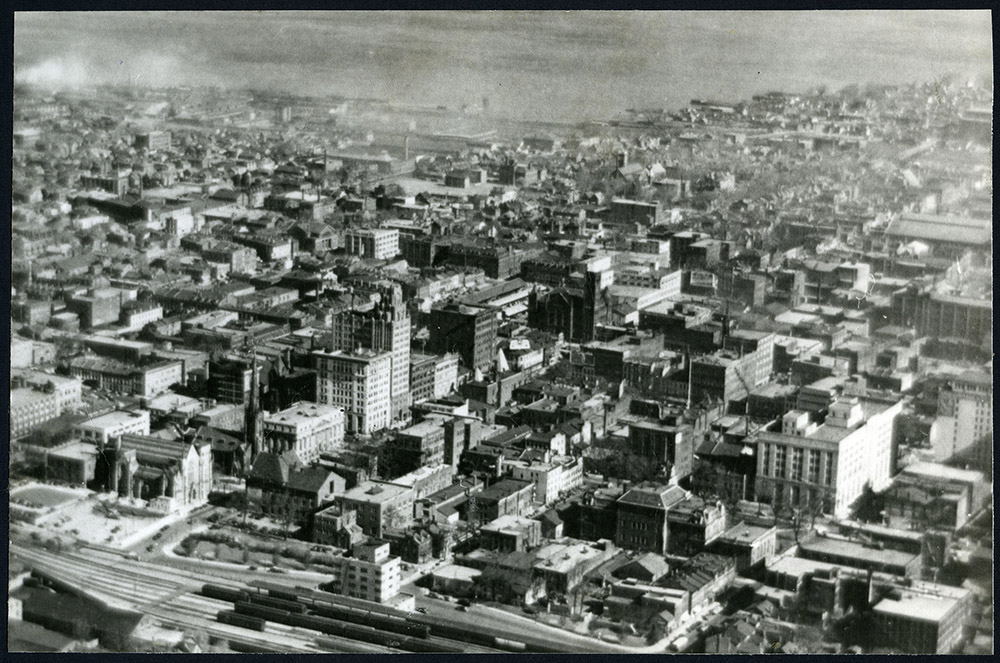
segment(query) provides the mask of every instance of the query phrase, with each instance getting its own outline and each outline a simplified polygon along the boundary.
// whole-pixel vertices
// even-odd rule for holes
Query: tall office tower
[[[930,436],[936,462],[946,462],[957,457],[975,461],[978,470],[992,467],[993,399],[992,376],[987,372],[970,370],[950,379],[939,393],[938,416],[932,425]]]
[[[432,309],[430,327],[430,350],[440,354],[452,352],[457,353],[466,367],[471,370],[479,369],[484,371],[490,368],[496,358],[495,349],[498,325],[496,309],[455,303]]]
[[[385,280],[361,283],[357,289],[374,290],[380,297],[375,304],[341,313],[334,318],[331,327],[330,341],[332,348],[348,351],[361,347],[375,351],[390,353],[392,362],[390,394],[391,408],[391,418],[393,422],[406,422],[409,418],[410,394],[409,378],[411,321],[404,302],[400,284]]]
[[[390,352],[378,353],[371,350],[350,351],[334,350],[330,352],[316,351],[312,353],[317,374],[317,399],[322,404],[343,408],[345,432],[369,435],[390,426],[390,392],[392,361]]]

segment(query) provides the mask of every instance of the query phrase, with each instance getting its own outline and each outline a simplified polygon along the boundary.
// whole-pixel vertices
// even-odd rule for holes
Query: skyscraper
[[[410,393],[409,381],[410,361],[410,318],[404,302],[400,285],[386,280],[359,283],[356,288],[376,291],[380,297],[374,305],[339,313],[333,320],[328,341],[333,349],[349,351],[360,347],[379,352],[387,352],[391,355],[390,414],[392,422],[403,422],[409,419]]]
[[[312,353],[317,373],[317,398],[321,404],[344,408],[344,425],[346,432],[367,435],[388,427],[390,423],[390,392],[392,361],[390,352],[379,353],[369,350],[350,352],[335,350],[331,352],[317,351]]]

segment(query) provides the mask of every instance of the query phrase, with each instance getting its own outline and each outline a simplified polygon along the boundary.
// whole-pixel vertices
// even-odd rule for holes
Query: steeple
[[[260,390],[258,365],[254,340],[252,336],[248,339],[251,356],[251,384],[245,416],[245,439],[250,445],[250,457],[251,467],[261,450],[262,436],[262,415],[260,410],[259,395]]]

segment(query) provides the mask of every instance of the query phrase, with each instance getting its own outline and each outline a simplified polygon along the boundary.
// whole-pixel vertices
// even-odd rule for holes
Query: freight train
[[[346,638],[414,651],[457,652],[462,650],[445,643],[417,643],[432,636],[512,652],[561,653],[558,649],[538,640],[527,642],[510,638],[507,634],[488,628],[473,630],[437,617],[412,613],[408,615],[392,608],[346,598],[302,587],[291,587],[258,581],[248,590],[238,590],[211,584],[203,585],[201,595],[231,602],[236,606],[234,614],[303,627]]]
[[[236,612],[274,622],[318,631],[326,634],[390,647],[412,652],[461,653],[461,648],[420,638],[385,632],[375,628],[313,615],[292,612],[251,602],[240,602],[235,605]]]
[[[217,621],[224,624],[236,626],[263,632],[267,621],[259,617],[240,614],[234,611],[219,611],[216,616]]]

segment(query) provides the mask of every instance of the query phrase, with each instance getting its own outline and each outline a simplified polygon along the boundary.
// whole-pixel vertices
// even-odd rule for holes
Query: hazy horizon
[[[336,94],[422,104],[473,105],[488,97],[492,109],[504,115],[551,120],[572,120],[608,116],[629,107],[680,107],[696,96],[734,100],[772,89],[797,91],[821,85],[837,89],[850,84],[927,81],[945,74],[990,76],[992,69],[992,32],[990,11],[632,12],[19,12],[15,14],[14,80],[59,89],[89,84],[194,85],[268,89],[299,94]]]

